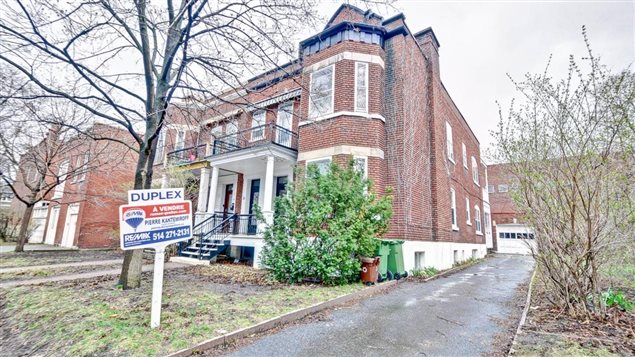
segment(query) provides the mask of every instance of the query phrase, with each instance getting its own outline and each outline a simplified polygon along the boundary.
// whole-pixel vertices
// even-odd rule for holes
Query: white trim
[[[333,64],[338,62],[342,60],[349,60],[372,63],[377,64],[383,68],[385,68],[385,64],[383,60],[380,56],[356,52],[352,52],[346,51],[320,61],[315,63],[312,65],[304,67],[303,72],[304,73],[314,72],[315,71]]]
[[[353,158],[353,160],[359,159],[363,159],[364,161],[363,178],[366,179],[368,178],[368,157],[366,156],[354,155]]]
[[[474,156],[471,157],[472,169],[472,175],[473,181],[476,185],[480,187],[479,177],[478,166],[477,162]]]
[[[466,224],[471,226],[472,225],[471,221],[470,204],[469,197],[467,197],[465,198],[466,202]]]
[[[259,136],[254,136],[254,128],[256,128],[265,125],[267,120],[266,115],[266,110],[258,110],[253,112],[251,117],[250,136],[250,142],[261,140],[265,138],[265,127],[261,127],[261,132]],[[259,118],[262,114],[262,123],[256,119],[257,115]]]
[[[241,113],[244,109],[235,109],[235,110],[222,114],[215,116],[204,121],[205,124],[211,123],[225,119],[230,118],[236,115]]]
[[[477,205],[474,206],[475,212],[475,224],[476,234],[479,235],[483,235],[482,232],[482,227],[481,212],[480,208],[477,203]]]
[[[465,143],[462,143],[462,153],[463,165],[465,169],[468,169],[467,150],[466,149]]]
[[[384,159],[384,154],[383,150],[376,148],[343,145],[310,151],[298,153],[298,161],[303,161],[316,160],[327,156],[344,155],[362,156],[371,157],[376,157]]]
[[[354,80],[354,111],[361,113],[369,113],[369,68],[368,63],[364,62],[355,62],[354,71],[355,71]],[[358,108],[358,78],[358,66],[366,66],[364,82],[365,86],[365,98],[366,102],[365,107],[365,111]]]
[[[447,120],[446,122],[446,154],[448,158],[448,160],[455,164],[454,157],[453,135],[453,129],[451,125]]]
[[[323,120],[327,120],[335,117],[342,116],[347,116],[360,117],[368,119],[376,119],[380,120],[385,123],[386,119],[380,114],[374,113],[368,114],[368,113],[345,111],[338,111],[318,117],[303,121],[299,123],[299,126],[309,125]]]

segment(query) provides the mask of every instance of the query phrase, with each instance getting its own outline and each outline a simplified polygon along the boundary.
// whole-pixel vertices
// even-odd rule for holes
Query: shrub
[[[608,290],[602,293],[601,298],[602,303],[607,307],[618,306],[621,310],[626,311],[631,311],[633,308],[635,302],[634,302],[626,297],[625,294],[619,291],[615,291],[609,288]]]
[[[431,267],[417,268],[413,269],[411,272],[411,276],[418,278],[428,278],[438,274],[439,272],[437,268],[429,266]]]
[[[357,280],[361,269],[360,256],[373,256],[378,243],[376,238],[385,232],[392,212],[390,195],[379,198],[371,191],[370,182],[354,169],[352,161],[346,168],[341,168],[335,164],[331,165],[327,173],[321,174],[314,165],[309,165],[306,176],[299,172],[296,176],[301,178],[296,185],[291,185],[288,194],[275,200],[274,223],[265,230],[264,237],[265,244],[261,257],[263,264],[269,268],[276,280],[287,282],[300,282],[306,279],[332,284],[342,284]]]

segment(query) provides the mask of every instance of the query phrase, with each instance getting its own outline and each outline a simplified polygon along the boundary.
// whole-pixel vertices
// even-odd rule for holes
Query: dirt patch
[[[76,251],[27,251],[20,253],[11,252],[0,254],[0,268],[21,267],[28,266],[45,265],[69,263],[88,261],[110,260],[117,259],[123,259],[123,253],[117,250],[97,250],[85,251],[80,250]]]
[[[532,295],[531,305],[526,322],[517,340],[516,355],[569,355],[573,354],[602,356],[607,355],[617,355],[624,356],[635,355],[635,313],[621,311],[616,307],[610,308],[604,316],[598,316],[583,320],[569,316],[560,309],[551,304],[548,299],[548,292],[540,279],[536,279]],[[625,287],[619,290],[624,291],[630,299],[635,298],[635,290]]]

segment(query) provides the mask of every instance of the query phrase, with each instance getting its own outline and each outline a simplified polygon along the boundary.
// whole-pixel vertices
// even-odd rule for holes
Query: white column
[[[263,209],[262,209],[266,224],[271,224],[273,221],[273,213],[272,206],[273,196],[274,174],[274,162],[275,158],[272,156],[267,156],[266,167],[264,187],[264,196]]]
[[[219,172],[219,168],[216,166],[212,166],[211,179],[211,180],[209,188],[209,200],[207,208],[207,212],[209,213],[213,213],[215,209],[215,202],[217,191]]]
[[[209,186],[210,172],[209,168],[202,168],[201,173],[199,185],[199,191],[197,209],[197,213],[202,213],[207,211],[207,197],[209,190]]]

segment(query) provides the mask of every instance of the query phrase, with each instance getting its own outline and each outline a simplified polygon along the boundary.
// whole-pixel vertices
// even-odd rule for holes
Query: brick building
[[[272,219],[272,199],[285,191],[286,184],[293,180],[294,167],[310,164],[325,167],[331,162],[343,164],[352,159],[373,183],[373,190],[382,195],[387,187],[393,188],[394,212],[386,238],[405,240],[404,253],[406,269],[428,266],[447,268],[456,262],[471,257],[482,257],[486,251],[485,206],[486,168],[481,163],[479,142],[442,83],[439,62],[439,42],[431,27],[412,34],[402,14],[386,19],[378,15],[349,5],[342,5],[319,33],[300,42],[298,59],[249,80],[243,87],[223,93],[216,103],[206,103],[213,108],[202,113],[185,105],[171,109],[170,123],[158,142],[168,165],[194,172],[200,179],[196,222],[215,222],[232,217],[234,227],[221,238],[231,244],[230,254],[251,258],[258,266],[258,253],[263,244],[260,233],[263,224],[253,218],[253,206],[259,204],[268,220]],[[203,119],[194,126],[188,123],[187,117],[194,111]]]
[[[533,244],[532,240],[534,236],[533,230],[529,226],[523,222],[522,217],[513,200],[512,195],[518,188],[518,182],[511,173],[508,165],[504,164],[489,165],[487,171],[489,182],[487,189],[489,194],[491,209],[491,216],[493,228],[494,248],[498,253],[526,254],[530,253],[529,244]]]
[[[118,206],[127,203],[127,191],[132,185],[137,154],[121,143],[104,140],[93,140],[83,136],[56,141],[55,156],[48,163],[53,174],[45,175],[46,187],[52,188],[45,198],[35,205],[30,224],[33,230],[28,242],[51,244],[72,248],[96,248],[115,247],[119,246],[118,225]],[[93,137],[118,139],[123,142],[129,142],[129,135],[127,131],[102,124],[95,124],[88,131]],[[20,174],[15,186],[17,191],[24,195],[27,189],[22,180],[37,181],[43,172],[30,163],[23,160],[20,165]],[[20,217],[26,205],[14,198],[11,210]],[[53,187],[57,177],[61,182]],[[51,140],[47,137],[43,142]]]

